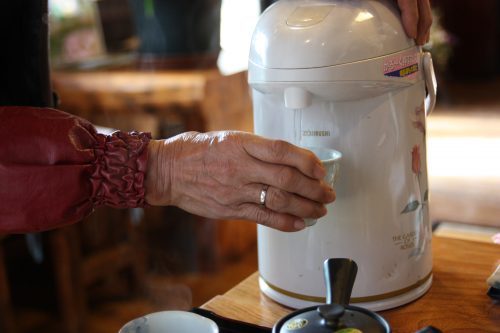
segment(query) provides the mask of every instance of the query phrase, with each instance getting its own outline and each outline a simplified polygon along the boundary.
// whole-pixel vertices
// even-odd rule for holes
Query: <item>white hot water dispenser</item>
[[[429,289],[432,279],[431,230],[429,219],[429,196],[426,166],[426,117],[435,105],[436,84],[431,57],[406,36],[400,18],[400,13],[393,1],[369,0],[282,0],[269,7],[261,16],[253,35],[249,63],[249,81],[253,95],[255,132],[266,137],[286,140],[297,145],[334,148],[343,154],[336,186],[337,200],[328,207],[328,214],[312,226],[296,233],[286,233],[258,226],[260,288],[268,296],[280,303],[297,309],[325,302],[322,263],[326,258],[351,258],[358,263],[359,269],[350,303],[374,310],[383,310],[407,303],[421,296]]]

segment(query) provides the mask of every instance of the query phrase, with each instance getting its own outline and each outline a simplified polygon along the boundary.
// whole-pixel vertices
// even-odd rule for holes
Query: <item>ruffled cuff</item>
[[[148,133],[142,133],[134,132],[128,133],[120,132],[116,132],[109,136],[99,135],[98,139],[98,143],[94,148],[95,160],[94,164],[95,168],[91,177],[93,206],[97,207],[105,205],[118,208],[124,208],[143,207],[147,205],[145,201],[145,176],[147,165],[147,147],[152,135]]]

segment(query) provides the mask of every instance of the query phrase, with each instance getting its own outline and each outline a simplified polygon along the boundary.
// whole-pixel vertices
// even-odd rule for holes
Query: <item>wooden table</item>
[[[500,332],[500,302],[495,302],[486,295],[487,285],[485,281],[500,261],[500,245],[467,241],[448,238],[434,237],[433,244],[434,265],[433,270],[434,277],[432,287],[425,295],[413,303],[391,310],[380,312],[381,315],[389,321],[394,333],[410,333],[429,325],[439,328],[444,332],[471,332],[494,333]],[[277,320],[292,311],[278,304],[260,293],[258,285],[258,271],[223,295],[217,296],[202,306],[222,316],[271,328]]]

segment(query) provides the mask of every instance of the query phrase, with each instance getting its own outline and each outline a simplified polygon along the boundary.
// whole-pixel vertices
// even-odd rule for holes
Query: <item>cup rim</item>
[[[322,162],[324,162],[339,161],[342,157],[343,156],[341,152],[332,148],[317,146],[303,146],[301,147],[307,149],[315,153],[314,150],[326,152],[329,154],[333,154],[334,156],[330,158],[326,159],[321,159]]]

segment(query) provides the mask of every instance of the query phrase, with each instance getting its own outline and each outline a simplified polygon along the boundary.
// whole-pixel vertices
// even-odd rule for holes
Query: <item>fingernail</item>
[[[336,197],[336,193],[332,188],[327,194],[327,199],[326,197],[327,202],[331,202],[335,201]]]
[[[295,230],[301,230],[305,228],[305,224],[304,220],[300,219],[296,220],[295,219],[294,226]]]
[[[316,164],[314,171],[314,175],[317,179],[321,179],[325,177],[326,173],[326,172],[322,164]]]

